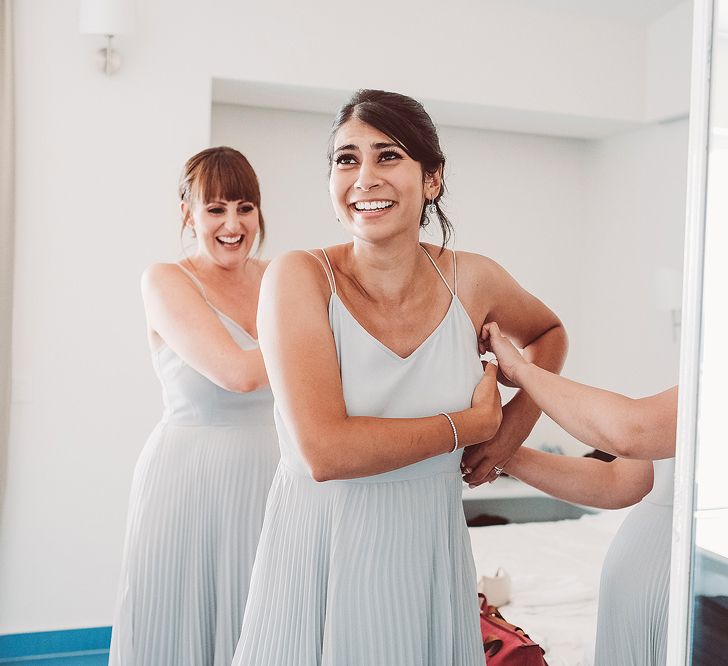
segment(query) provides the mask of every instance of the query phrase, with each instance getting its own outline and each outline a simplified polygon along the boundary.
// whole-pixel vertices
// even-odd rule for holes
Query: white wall
[[[122,72],[108,79],[97,71],[93,52],[104,40],[78,33],[77,0],[24,0],[15,4],[17,167],[13,368],[14,382],[7,480],[0,533],[0,633],[109,624],[116,589],[130,477],[136,457],[159,413],[160,399],[148,358],[137,280],[145,264],[177,256],[176,176],[185,158],[209,143],[212,76],[337,89],[367,86],[394,89],[427,98],[499,107],[643,121],[646,70],[646,28],[628,23],[524,8],[506,0],[449,2],[447,12],[433,0],[414,5],[373,0],[364,15],[356,5],[313,3],[156,0],[140,4],[135,32],[116,41],[123,58]],[[540,163],[553,150],[564,176],[574,165],[550,140],[508,139],[513,154],[498,156],[511,172],[518,165],[532,184],[538,167],[530,167],[525,146],[533,145]],[[527,286],[558,308],[567,309],[570,297],[557,293],[561,278],[527,279]],[[504,240],[495,254],[517,275],[530,275]],[[504,203],[493,217],[521,223]],[[574,202],[550,201],[552,218],[560,206],[571,212]],[[456,154],[461,135],[445,130]],[[497,150],[505,146],[501,137],[482,139]],[[469,172],[457,197],[466,202]],[[491,178],[502,177],[492,163]]]
[[[582,289],[582,307],[586,319],[579,338],[572,338],[570,357],[576,379],[636,396],[654,393],[678,383],[678,343],[673,337],[671,313],[662,309],[658,274],[662,268],[682,274],[687,164],[687,119],[592,143],[589,150],[590,167],[586,185],[585,259],[589,268],[579,279]],[[674,306],[680,307],[680,294],[678,289],[674,295]]]
[[[628,120],[642,119],[645,66],[645,26],[613,20],[520,5],[509,0],[456,0],[446,5],[430,0],[416,4],[371,0],[363,12],[359,6],[316,0],[298,5],[280,0],[255,5],[217,1],[207,5],[219,18],[209,52],[198,54],[212,64],[212,74],[223,78],[265,81],[347,90],[353,87],[378,87],[405,92],[414,96],[507,108],[559,112],[569,115],[598,116]],[[206,18],[197,17],[202,26]]]
[[[646,46],[646,61],[644,98],[645,102],[644,114],[646,119],[652,122],[674,119],[686,115],[690,86],[691,38],[686,28],[692,25],[692,2],[682,2],[648,26]]]

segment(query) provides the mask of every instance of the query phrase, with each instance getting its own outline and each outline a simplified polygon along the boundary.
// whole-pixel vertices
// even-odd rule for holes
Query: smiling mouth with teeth
[[[382,200],[378,201],[365,201],[355,202],[352,206],[358,211],[381,210],[391,208],[395,202],[389,200]]]
[[[225,246],[234,246],[240,244],[243,238],[243,235],[239,235],[235,236],[219,236],[215,239],[220,243]]]

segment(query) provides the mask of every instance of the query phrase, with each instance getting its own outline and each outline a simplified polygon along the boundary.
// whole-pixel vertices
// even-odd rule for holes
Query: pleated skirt
[[[242,621],[253,563],[263,521],[265,503],[279,455],[274,425],[241,428],[221,426],[179,426],[160,424],[147,441],[137,464],[132,485],[119,594],[112,634],[109,666],[230,666]]]
[[[483,666],[484,658],[479,626],[475,569],[461,503],[461,476],[457,473],[444,473],[422,478],[384,482],[333,481],[320,483],[291,471],[280,464],[271,489],[240,638],[233,662],[234,666]]]
[[[600,586],[597,628],[595,666],[663,666],[666,661],[670,559],[671,551],[672,507],[643,501],[632,510],[615,536],[604,562]]]

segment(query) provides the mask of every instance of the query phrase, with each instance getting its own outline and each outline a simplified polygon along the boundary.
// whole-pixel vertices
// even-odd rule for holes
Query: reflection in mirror
[[[447,160],[448,212],[455,225],[455,248],[490,255],[561,317],[571,338],[565,375],[636,397],[651,394],[676,383],[687,129],[691,1],[670,0],[591,2],[581,0],[455,1],[445,13],[439,3],[428,0],[421,6],[436,15],[442,48],[430,66],[423,66],[422,35],[433,23],[423,10],[423,30],[400,30],[391,42],[366,49],[341,38],[341,25],[363,21],[359,13],[343,5],[334,15],[324,3],[289,7],[284,22],[275,3],[218,2],[214,13],[199,3],[142,2],[134,34],[118,38],[124,65],[112,78],[98,71],[92,55],[100,43],[77,33],[75,1],[24,0],[15,4],[18,179],[14,285],[13,398],[0,547],[0,635],[110,626],[123,550],[124,526],[134,464],[161,411],[158,383],[151,370],[138,283],[146,265],[180,258],[175,180],[186,158],[208,145],[231,144],[248,157],[260,178],[268,233],[263,256],[347,241],[330,207],[324,151],[334,110],[359,85],[397,90],[421,99],[437,123]],[[592,663],[600,564],[623,515],[604,512],[577,520],[586,510],[549,499],[512,479],[463,491],[478,576],[493,577],[503,567],[513,584],[507,619],[519,622],[547,648],[549,664]],[[579,456],[589,450],[542,418],[526,444]],[[414,17],[400,2],[385,10],[393,25],[410,25]],[[240,39],[240,25],[256,25],[249,39]],[[549,614],[557,602],[562,616]]]
[[[725,342],[728,337],[728,310],[726,303],[728,240],[728,121],[728,1],[715,0],[711,64],[710,105],[705,223],[705,250],[703,288],[702,370],[699,409],[699,429],[695,476],[694,551],[693,593],[694,597],[691,663],[697,666],[709,666],[724,662],[728,653],[728,493],[725,474],[728,467],[728,447],[725,434],[726,378],[728,374],[728,358],[725,352]]]

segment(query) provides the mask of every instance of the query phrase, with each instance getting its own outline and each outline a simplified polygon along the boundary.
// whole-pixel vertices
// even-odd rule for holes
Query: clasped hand
[[[494,437],[482,443],[466,448],[460,465],[464,480],[472,487],[494,481],[497,477],[495,469],[504,467],[522,443],[530,430],[529,419],[523,401],[523,394],[514,397],[502,410],[503,416],[500,427]],[[498,380],[504,385],[518,387],[517,375],[520,368],[527,363],[513,344],[501,334],[497,324],[492,322],[483,325],[478,343],[480,353],[492,352],[496,356],[498,367]]]

